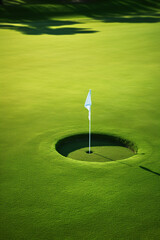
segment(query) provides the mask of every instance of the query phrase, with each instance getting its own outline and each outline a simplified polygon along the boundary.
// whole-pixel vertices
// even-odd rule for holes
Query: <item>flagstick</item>
[[[90,155],[91,143],[91,108],[90,106],[89,115],[89,153]]]
[[[92,106],[91,97],[91,90],[89,90],[85,103],[84,107],[85,105],[85,107],[89,112],[88,111],[89,125],[89,150],[90,151],[86,152],[90,154],[91,152],[91,104]]]

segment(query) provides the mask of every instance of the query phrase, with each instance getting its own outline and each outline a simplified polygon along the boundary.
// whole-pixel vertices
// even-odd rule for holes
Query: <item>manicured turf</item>
[[[92,147],[92,153],[88,153],[88,148],[83,148],[72,152],[67,156],[70,158],[84,161],[95,162],[105,162],[118,160],[128,158],[134,155],[132,151],[129,149],[124,147],[116,146],[106,146],[104,147]]]
[[[5,240],[53,240],[158,240],[160,235],[160,110],[160,90],[159,55],[160,23],[159,12],[153,13],[146,12],[136,15],[92,17],[82,16],[68,16],[30,21],[20,20],[1,21],[0,28],[0,73],[1,103],[0,122],[1,142],[1,230],[0,239]],[[57,141],[68,136],[88,132],[88,114],[84,106],[85,99],[90,88],[92,89],[92,131],[100,133],[116,134],[135,143],[139,150],[139,154],[124,160],[105,162],[96,162],[78,161],[60,155],[55,148]]]
[[[117,136],[92,133],[90,136],[92,141],[90,143],[91,147],[89,151],[89,138],[88,134],[83,134],[73,135],[63,139],[61,139],[57,142],[56,146],[56,150],[63,156],[78,160],[84,161],[95,162],[102,162],[119,160],[128,158],[136,154],[139,154],[136,144],[126,139],[123,139]]]

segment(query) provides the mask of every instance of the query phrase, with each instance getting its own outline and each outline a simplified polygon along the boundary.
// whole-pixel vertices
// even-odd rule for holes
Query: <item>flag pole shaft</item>
[[[91,143],[91,108],[89,114],[90,114],[89,123],[89,153],[90,155]]]

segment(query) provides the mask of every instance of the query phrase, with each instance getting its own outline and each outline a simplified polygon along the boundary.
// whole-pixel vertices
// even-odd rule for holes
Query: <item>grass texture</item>
[[[160,146],[159,134],[160,130],[160,75],[159,71],[160,47],[159,43],[160,35],[160,20],[158,10],[129,14],[98,14],[88,13],[59,17],[51,16],[36,20],[26,15],[21,19],[14,14],[6,11],[5,7],[1,7],[0,40],[0,83],[1,95],[0,120],[1,174],[0,178],[1,186],[1,230],[0,239],[33,240],[100,240],[158,240],[160,233]],[[88,111],[83,107],[89,89],[92,89],[92,130],[97,133],[112,134],[128,139],[137,145],[139,153],[127,159],[107,162],[95,162],[79,161],[60,155],[55,148],[57,141],[74,134],[88,133]]]

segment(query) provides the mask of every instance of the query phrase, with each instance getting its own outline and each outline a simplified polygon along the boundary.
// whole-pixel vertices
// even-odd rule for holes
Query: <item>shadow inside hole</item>
[[[87,154],[92,154],[94,152],[92,151],[86,151]]]
[[[69,155],[69,158],[73,152],[80,150],[80,152],[76,154],[83,154],[83,151],[86,155],[90,156],[90,153],[93,158],[97,158],[97,156],[98,156],[104,159],[104,161],[114,161],[110,157],[105,155],[103,156],[99,153],[95,151],[95,149],[90,151],[84,148],[88,148],[88,134],[83,133],[85,134],[80,134],[67,137],[58,141],[56,145],[56,150],[62,155],[66,157]],[[113,146],[112,150],[114,155],[114,160],[118,160],[118,152],[120,148],[117,147],[122,147],[126,148],[126,150],[131,152],[132,154],[133,155],[137,153],[137,147],[131,141],[115,136],[103,134],[92,133],[91,142],[91,146],[92,148],[97,147],[107,147],[111,149]],[[70,157],[76,159],[85,158],[84,156],[80,157],[80,158],[76,156],[77,157]],[[115,149],[117,152],[117,158],[115,158]]]

